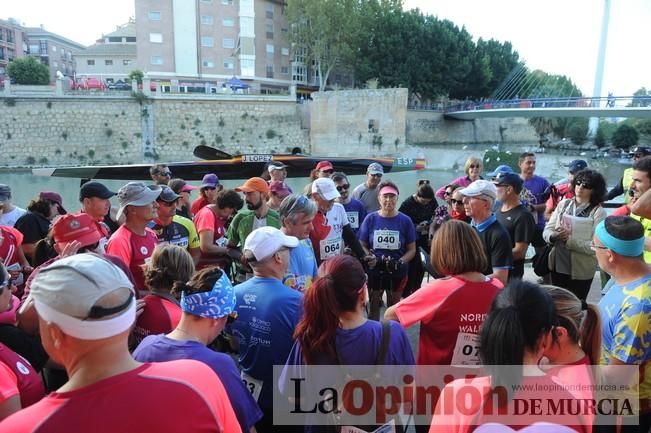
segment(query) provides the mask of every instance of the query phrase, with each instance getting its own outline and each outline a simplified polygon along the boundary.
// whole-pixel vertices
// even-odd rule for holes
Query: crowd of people
[[[422,179],[408,193],[386,178],[382,164],[369,164],[364,182],[353,188],[347,176],[328,161],[318,162],[303,193],[295,193],[286,183],[287,167],[278,161],[269,163],[260,177],[249,178],[233,189],[225,189],[216,173],[206,174],[198,188],[179,178],[163,163],[150,167],[151,182],[128,182],[115,192],[95,180],[80,186],[78,205],[65,204],[58,192],[42,191],[23,209],[12,203],[11,185],[0,185],[0,432],[99,431],[340,432],[337,421],[326,426],[314,415],[306,416],[302,425],[284,425],[281,416],[299,407],[273,368],[279,366],[282,378],[302,375],[310,365],[417,367],[443,366],[462,375],[483,370],[485,374],[444,382],[445,388],[426,405],[409,407],[418,432],[470,432],[495,422],[513,427],[552,422],[575,431],[648,432],[651,425],[651,163],[651,148],[637,147],[620,183],[609,193],[603,176],[581,159],[570,162],[566,179],[553,183],[536,174],[536,155],[523,152],[517,168],[504,165],[484,174],[482,159],[470,157],[464,175],[435,190],[428,179]],[[640,373],[637,381],[639,413],[605,417],[583,413],[557,418],[534,413],[527,422],[490,418],[490,408],[511,414],[530,388],[547,389],[559,384],[582,385],[579,392],[565,390],[551,394],[554,401],[594,399],[586,389],[601,380],[589,366],[631,366]],[[458,393],[470,386],[479,395],[459,412],[447,413]],[[596,272],[600,270],[603,296],[597,305],[587,302]],[[480,390],[517,385],[497,404]],[[608,217],[602,203],[622,193],[625,204]],[[411,347],[405,330],[419,323],[418,348]],[[534,249],[533,267],[540,278],[526,277],[527,252]],[[405,419],[392,418],[391,431],[404,431]],[[432,379],[416,369],[416,385]],[[332,378],[319,377],[325,387]]]

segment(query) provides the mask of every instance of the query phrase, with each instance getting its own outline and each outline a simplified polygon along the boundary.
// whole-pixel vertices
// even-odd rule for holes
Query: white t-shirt
[[[310,238],[314,248],[318,260],[324,260],[342,254],[344,245],[342,234],[344,225],[349,224],[348,218],[344,206],[338,203],[334,203],[332,207],[325,216],[320,212],[317,213],[313,221],[313,229],[310,234]]]
[[[18,219],[27,212],[26,210],[18,207],[14,207],[12,211],[5,213],[0,214],[0,225],[9,226],[13,227]]]

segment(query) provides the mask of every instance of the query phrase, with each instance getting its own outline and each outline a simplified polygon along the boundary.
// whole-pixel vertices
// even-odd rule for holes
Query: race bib
[[[228,239],[224,236],[214,240],[214,244],[221,247],[226,247],[228,242]]]
[[[400,235],[399,231],[393,230],[375,230],[373,238],[374,240],[373,244],[375,249],[392,250],[398,250],[400,247]]]
[[[359,212],[355,211],[349,211],[351,212],[346,212],[348,221],[352,229],[356,229],[359,228]]]
[[[324,239],[320,241],[320,256],[321,260],[323,260],[340,255],[341,255],[342,251],[342,241],[341,237],[335,237],[337,238]]]
[[[262,380],[255,379],[249,375],[244,372],[241,372],[241,379],[243,383],[246,388],[251,394],[254,400],[257,402],[259,398],[262,388],[263,384]]]
[[[480,338],[478,334],[464,333],[459,333],[457,339],[453,353],[453,356],[451,361],[451,365],[466,365],[464,366],[480,365],[481,363],[479,356],[479,340]]]

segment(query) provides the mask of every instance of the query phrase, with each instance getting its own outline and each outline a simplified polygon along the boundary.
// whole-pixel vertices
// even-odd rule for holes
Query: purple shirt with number
[[[545,204],[545,194],[548,190],[550,186],[548,180],[540,176],[535,175],[528,179],[523,181],[523,186],[528,190],[535,196],[536,200],[536,204]],[[544,212],[540,211],[542,212],[537,212],[536,220],[537,222],[536,226],[540,229],[544,228],[545,224],[544,216]]]
[[[408,244],[415,242],[416,238],[416,233],[414,225],[409,217],[399,211],[396,216],[388,218],[380,216],[378,212],[372,212],[366,216],[358,234],[359,240],[364,242],[373,250],[378,262],[384,256],[388,256],[396,260],[403,256],[407,249]],[[375,241],[376,237],[378,231],[385,231],[398,232],[399,239],[383,239],[389,243],[394,241],[398,243],[398,249],[389,249],[379,248]],[[393,275],[397,276],[404,275],[407,270],[407,263],[404,263],[399,271]]]
[[[233,360],[228,355],[211,350],[201,343],[194,341],[183,341],[172,339],[161,334],[146,337],[135,350],[133,354],[134,358],[141,362],[161,362],[182,359],[190,359],[197,360],[206,364],[216,373],[226,390],[239,423],[243,432],[247,432],[262,418],[262,412],[250,393],[243,385],[237,368]]]
[[[359,201],[353,198],[351,198],[350,202],[345,204],[343,202],[342,204],[346,212],[350,226],[354,233],[357,234],[367,214],[366,210],[363,204]]]

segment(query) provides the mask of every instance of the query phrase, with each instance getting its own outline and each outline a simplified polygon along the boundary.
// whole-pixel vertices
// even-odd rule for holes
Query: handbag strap
[[[378,366],[382,364],[387,354],[390,341],[390,321],[382,321],[381,336],[381,342],[380,347],[376,356],[374,365]],[[337,350],[336,341],[334,346],[337,364],[341,366],[346,365],[341,358],[340,352]]]

